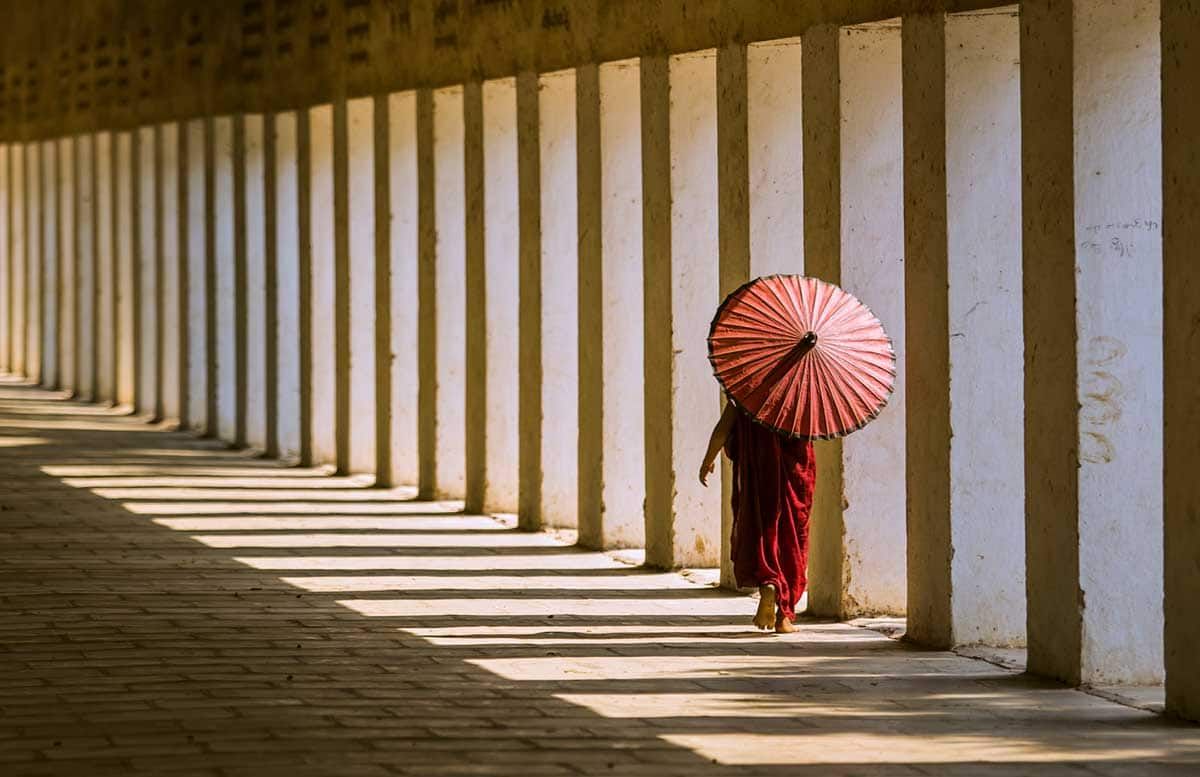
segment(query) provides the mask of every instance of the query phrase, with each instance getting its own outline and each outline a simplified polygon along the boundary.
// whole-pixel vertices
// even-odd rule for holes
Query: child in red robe
[[[810,440],[785,437],[754,421],[729,402],[713,431],[700,473],[700,482],[707,486],[707,477],[713,472],[716,456],[723,448],[732,465],[732,557],[737,584],[742,587],[758,587],[761,596],[753,624],[760,629],[786,633],[794,631],[795,608],[806,589],[808,527],[816,474],[813,447]]]

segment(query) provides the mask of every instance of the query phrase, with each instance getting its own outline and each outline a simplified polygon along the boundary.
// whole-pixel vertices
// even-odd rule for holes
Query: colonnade
[[[0,146],[0,368],[93,401],[114,403],[274,457],[374,475],[379,485],[415,484],[422,498],[463,499],[467,510],[516,513],[522,528],[574,527],[587,548],[644,548],[650,566],[717,566],[726,556],[729,518],[720,488],[702,489],[694,475],[721,401],[705,355],[708,322],[723,294],[757,274],[800,271],[841,283],[869,303],[894,337],[901,375],[889,410],[858,435],[819,445],[820,480],[811,530],[810,611],[832,616],[907,612],[910,637],[926,645],[1028,645],[1030,670],[1074,683],[1156,683],[1165,677],[1172,711],[1200,718],[1200,631],[1191,612],[1200,593],[1199,411],[1200,265],[1195,259],[1200,161],[1190,143],[1200,119],[1186,93],[1200,66],[1189,36],[1200,33],[1200,13],[1181,1],[1157,0],[1029,1],[1016,8],[811,28],[800,37],[639,58],[322,104],[291,111],[212,116]]]

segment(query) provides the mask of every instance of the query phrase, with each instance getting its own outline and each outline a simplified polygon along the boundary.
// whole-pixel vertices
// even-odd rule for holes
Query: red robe
[[[794,609],[806,589],[807,577],[808,526],[815,483],[815,458],[811,441],[806,439],[789,439],[753,422],[740,412],[725,444],[725,452],[732,462],[733,479],[732,496],[733,525],[731,543],[735,576],[740,587],[756,587],[766,584],[774,585],[778,595],[778,606],[786,618],[795,619]]]

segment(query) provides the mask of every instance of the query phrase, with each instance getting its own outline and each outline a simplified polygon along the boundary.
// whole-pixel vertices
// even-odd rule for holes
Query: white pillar
[[[77,371],[77,389],[80,397],[93,402],[96,398],[96,363],[99,338],[97,322],[97,239],[95,155],[95,135],[85,134],[75,138],[76,212],[77,289],[77,331],[76,340],[78,348]]]
[[[347,178],[349,261],[350,275],[350,331],[349,335],[350,379],[350,467],[353,472],[374,472],[376,460],[375,355],[376,314],[375,295],[376,250],[374,143],[374,98],[366,97],[347,101]]]
[[[788,38],[747,46],[747,124],[748,128],[750,277],[781,273],[803,273],[803,137],[801,83],[802,50],[800,38]]]
[[[42,156],[40,144],[32,141],[25,146],[25,228],[26,244],[25,267],[25,328],[23,333],[25,344],[25,376],[34,383],[40,383],[42,374],[41,356],[43,272],[42,250],[44,241],[43,226],[44,209],[42,199]]]
[[[335,408],[336,374],[334,316],[335,298],[333,140],[333,106],[328,104],[309,109],[309,162],[311,274],[311,294],[312,437],[314,463],[336,464],[337,450]]]
[[[243,219],[245,258],[245,298],[244,307],[246,314],[244,351],[245,379],[245,441],[248,447],[264,452],[267,447],[267,394],[273,387],[266,385],[266,264],[265,192],[264,119],[261,113],[243,116],[243,145],[244,207]]]
[[[903,357],[904,345],[904,246],[901,108],[901,42],[899,25],[891,24],[842,29],[840,51],[842,132],[841,137],[842,284],[872,309],[891,336],[899,364],[896,390],[887,409],[866,428],[847,438],[843,444],[845,501],[843,546],[846,612],[904,612],[906,588],[905,529],[906,501]]]
[[[95,181],[94,190],[96,195],[94,212],[96,261],[95,265],[97,294],[96,329],[98,341],[96,351],[96,396],[99,401],[116,403],[116,334],[116,302],[114,280],[115,275],[113,145],[114,137],[111,132],[102,132],[95,135],[94,156]]]
[[[580,542],[589,548],[642,548],[646,539],[643,508],[645,480],[643,365],[642,136],[639,60],[626,60],[600,64],[594,73],[581,67],[579,87],[580,225],[581,247],[579,270],[580,440],[576,462],[580,472],[579,511]]]
[[[716,213],[718,204],[716,51],[709,50],[666,58],[642,58],[644,251],[646,488],[646,562],[653,567],[717,566],[720,557],[721,489],[701,486],[695,475],[710,431],[721,410],[718,391],[707,356],[707,330],[719,300],[718,239]]]
[[[10,171],[12,144],[0,144],[0,308],[0,372],[11,373],[11,344],[9,339],[11,310],[10,292],[12,280],[12,254],[10,241],[11,231],[10,227],[12,195]]]
[[[184,171],[186,200],[183,204],[186,238],[188,348],[183,364],[187,389],[187,404],[184,409],[190,430],[205,433],[210,427],[208,391],[210,363],[208,341],[209,296],[208,249],[209,232],[206,209],[206,150],[209,120],[196,119],[185,123],[182,137],[185,157]]]
[[[227,442],[235,442],[238,436],[237,401],[238,374],[237,369],[237,333],[238,325],[236,313],[236,246],[234,178],[234,116],[220,116],[212,120],[213,144],[212,174],[213,178],[213,245],[209,248],[215,260],[215,281],[213,305],[215,315],[216,349],[209,362],[216,368],[216,408],[215,429],[217,437]]]
[[[70,136],[57,140],[58,154],[58,240],[60,263],[59,269],[58,322],[57,326],[59,387],[78,395],[78,358],[77,327],[79,277],[76,235],[79,227],[76,217],[75,139]]]
[[[139,334],[135,328],[137,299],[136,251],[134,227],[134,140],[132,131],[122,131],[115,134],[113,167],[114,185],[113,214],[114,228],[114,281],[116,304],[116,398],[118,405],[134,409],[136,397],[136,357]]]
[[[578,496],[579,383],[578,376],[578,254],[576,84],[575,71],[569,70],[541,76],[538,93],[540,185],[541,269],[541,361],[542,383],[541,464],[542,474],[540,514],[546,526],[569,527],[577,526]]]
[[[518,180],[516,78],[504,78],[483,83],[485,276],[486,290],[486,450],[484,504],[486,511],[515,512],[517,508],[518,378]]]
[[[1077,250],[1079,445],[1079,571],[1083,605],[1081,677],[1085,683],[1152,684],[1162,681],[1162,535],[1146,528],[1147,517],[1162,514],[1162,201],[1159,0],[1114,0],[1104,3],[1074,3],[1075,229]]]
[[[9,261],[10,277],[7,302],[9,307],[8,313],[10,353],[10,373],[23,377],[25,373],[26,257],[27,246],[25,213],[27,201],[25,190],[26,162],[24,145],[16,144],[10,149],[10,189],[11,193],[9,220]]]
[[[157,207],[158,198],[157,139],[155,126],[145,126],[138,129],[137,156],[135,174],[138,178],[137,194],[138,262],[136,283],[140,284],[138,303],[140,307],[139,328],[137,405],[138,411],[157,417],[161,416],[158,374],[158,367],[163,331],[158,315],[159,301],[159,221]]]
[[[180,200],[180,133],[183,125],[171,122],[158,126],[159,152],[157,160],[159,180],[158,208],[160,216],[161,295],[160,300],[162,343],[159,368],[161,391],[161,411],[164,418],[180,420],[183,416],[183,359],[187,346],[186,300],[181,297],[184,286],[180,283],[187,266],[183,263],[184,252],[181,240],[181,220],[184,216],[185,203]]]
[[[418,263],[420,251],[417,110],[417,93],[411,91],[388,95],[388,159],[390,227],[391,325],[390,339],[391,361],[391,483],[417,485],[419,477],[418,436],[419,338]]]
[[[300,363],[301,359],[300,320],[300,230],[298,206],[299,192],[297,114],[291,111],[274,114],[274,179],[276,288],[276,384],[273,388],[276,392],[277,432],[280,458],[285,461],[297,461],[301,453]]]
[[[433,97],[436,245],[436,355],[437,369],[435,494],[444,497],[462,497],[465,493],[465,324],[465,201],[463,87],[451,87],[434,91]]]
[[[60,253],[59,248],[58,206],[57,143],[53,141],[44,141],[40,144],[41,162],[41,226],[42,230],[40,316],[40,344],[41,384],[50,388],[58,388],[59,380],[58,366],[59,286]]]
[[[1014,11],[948,15],[946,22],[946,158],[950,349],[951,467],[951,619],[955,644],[1020,645],[1025,636],[1023,405],[1023,347],[1021,301],[1021,215],[1019,18]]]

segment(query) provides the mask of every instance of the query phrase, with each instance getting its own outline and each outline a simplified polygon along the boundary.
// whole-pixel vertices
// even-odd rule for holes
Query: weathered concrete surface
[[[265,188],[266,178],[265,120],[261,114],[248,114],[243,117],[242,172],[244,183],[243,247],[244,257],[244,308],[245,312],[243,354],[244,428],[245,444],[256,451],[267,451],[267,393],[274,388],[267,384],[267,329],[266,258],[267,246]]]
[[[74,138],[75,210],[76,233],[74,238],[77,257],[76,310],[77,375],[76,388],[78,398],[94,401],[96,389],[96,364],[99,335],[96,323],[97,299],[96,287],[97,277],[96,268],[95,175],[94,138],[91,134]],[[0,350],[4,341],[0,336]],[[0,315],[0,320],[8,317]]]
[[[140,289],[136,283],[137,253],[137,215],[135,211],[135,131],[117,132],[113,139],[112,185],[113,189],[113,282],[115,313],[114,382],[116,403],[136,410],[138,366],[137,362],[140,334],[136,327],[140,302]],[[41,312],[30,307],[30,315],[34,321]],[[30,349],[29,358],[34,362],[34,354]],[[222,201],[229,202],[231,198],[227,197]]]
[[[334,167],[334,110],[332,104],[310,109],[308,118],[309,214],[311,262],[311,411],[313,463],[336,464],[338,454],[336,421],[337,347],[334,324],[336,272],[335,268]]]
[[[274,193],[274,246],[276,287],[276,373],[276,431],[279,457],[284,460],[299,460],[301,453],[301,357],[300,310],[301,306],[300,251],[299,187],[303,185],[298,168],[298,118],[295,112],[276,113],[272,118],[273,139]]]
[[[210,362],[216,373],[216,401],[215,436],[229,442],[239,441],[242,430],[239,395],[241,383],[239,349],[243,329],[238,313],[238,298],[246,290],[238,285],[238,242],[239,202],[235,200],[235,117],[224,116],[213,119],[213,148],[212,169],[214,202],[219,205],[210,211],[213,222],[213,241],[209,249],[215,260],[215,279],[212,302],[215,314],[215,349]]]
[[[347,134],[346,139],[348,207],[347,214],[350,311],[349,346],[349,390],[350,394],[349,465],[352,472],[374,473],[376,462],[376,306],[375,302],[376,242],[375,193],[374,102],[373,98],[360,98],[347,102]]]
[[[8,774],[256,775],[611,774],[627,777],[848,777],[862,773],[1072,777],[1189,774],[1200,768],[1200,729],[1168,725],[1153,715],[953,654],[909,649],[875,632],[844,624],[806,620],[792,637],[755,635],[748,624],[755,602],[670,574],[654,574],[479,516],[455,515],[458,503],[413,503],[410,490],[366,490],[352,480],[250,459],[185,435],[159,432],[96,408],[57,401],[51,393],[4,387],[0,392],[0,433],[13,445],[0,449],[0,497],[6,506],[0,561],[0,615],[7,652],[0,673],[1,732]],[[54,423],[28,438],[30,420],[48,415]]]
[[[159,181],[158,152],[158,139],[155,126],[139,127],[137,137],[134,175],[137,179],[136,218],[137,266],[134,281],[138,288],[138,351],[135,356],[137,363],[137,404],[139,412],[158,418],[161,414],[158,366],[161,362],[162,325],[159,319],[160,223],[157,205]]]
[[[185,358],[188,334],[186,304],[187,273],[183,226],[185,203],[181,197],[183,171],[180,140],[182,125],[174,122],[157,126],[159,145],[157,161],[159,177],[157,203],[160,228],[161,310],[162,359],[158,367],[158,378],[161,388],[161,413],[164,419],[179,420],[183,418],[186,395]],[[78,260],[82,269],[83,256],[82,251]],[[82,358],[82,350],[76,358]]]
[[[12,232],[10,223],[12,196],[10,187],[11,175],[11,160],[18,147],[14,144],[0,144],[0,300],[4,305],[4,310],[0,314],[0,371],[7,372],[11,369],[11,346],[10,337],[11,301],[10,297],[13,255],[10,239]]]
[[[42,254],[45,235],[43,226],[44,204],[42,199],[43,177],[42,147],[39,142],[27,143],[24,150],[25,162],[24,188],[25,204],[24,212],[25,226],[25,328],[23,333],[25,365],[24,373],[32,382],[39,383],[42,375],[43,289],[43,271]],[[127,390],[126,397],[132,398]]]
[[[186,427],[194,431],[204,431],[210,424],[209,408],[208,301],[210,294],[207,267],[209,231],[206,216],[206,152],[208,129],[206,120],[193,120],[183,125],[181,132],[182,175],[185,180],[185,202],[181,218],[185,221],[186,239],[184,250],[186,254],[188,340],[185,378],[187,386]],[[96,214],[99,223],[103,224],[102,197],[97,204]],[[101,147],[97,142],[97,176],[100,181]],[[104,244],[98,240],[98,256],[104,257]],[[102,262],[98,267],[103,285]]]

